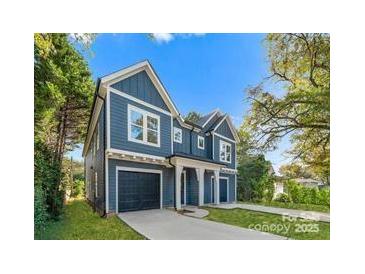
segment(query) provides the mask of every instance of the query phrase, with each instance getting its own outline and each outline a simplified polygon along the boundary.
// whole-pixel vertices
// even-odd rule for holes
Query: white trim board
[[[107,149],[106,153],[112,153],[131,156],[142,157],[149,158],[162,161],[162,160],[166,160],[166,158],[159,156],[157,156],[149,154],[140,153],[131,151],[115,149],[111,148],[112,149]]]
[[[213,133],[213,135],[225,140],[229,141],[235,144],[236,144],[236,141],[222,135],[217,133]]]
[[[113,93],[120,96],[130,100],[147,107],[162,113],[169,116],[172,116],[171,113],[163,109],[153,105],[149,103],[139,99],[126,93],[115,89],[111,87],[108,87],[108,90]]]
[[[240,141],[239,140],[239,139],[236,129],[234,127],[232,122],[230,118],[227,114],[225,114],[223,119],[217,124],[213,130],[214,133],[224,121],[227,120],[228,125],[234,137],[236,142]]]
[[[116,204],[116,211],[117,215],[119,213],[119,209],[118,192],[119,191],[118,184],[118,171],[129,171],[134,172],[149,173],[153,173],[160,174],[160,209],[162,209],[163,205],[163,172],[162,170],[150,169],[136,168],[132,167],[128,167],[116,166],[116,180],[115,184]]]
[[[214,116],[215,115],[220,111],[217,109],[213,111],[212,112],[209,117],[207,121],[202,125],[202,128],[204,128]]]

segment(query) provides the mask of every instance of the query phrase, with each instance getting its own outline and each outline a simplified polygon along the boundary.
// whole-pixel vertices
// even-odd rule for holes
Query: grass
[[[70,202],[65,206],[64,213],[59,221],[55,221],[48,224],[44,232],[35,236],[35,239],[54,240],[118,240],[116,239],[125,240],[135,240],[144,239],[144,237],[139,234],[123,222],[116,216],[108,218],[101,218],[98,214],[93,212],[91,208],[85,200],[75,200]]]
[[[209,215],[205,217],[205,219],[251,229],[259,230],[279,235],[293,239],[304,240],[326,240],[330,239],[330,223],[312,221],[300,219],[290,220],[283,219],[283,217],[279,215],[259,212],[242,209],[226,209],[204,208],[209,211]]]
[[[259,205],[275,207],[293,209],[311,211],[324,212],[329,213],[330,211],[330,207],[328,206],[323,205],[305,204],[289,203],[285,203],[277,201],[265,202],[260,202],[244,201],[240,201],[240,203],[251,204],[255,204]]]

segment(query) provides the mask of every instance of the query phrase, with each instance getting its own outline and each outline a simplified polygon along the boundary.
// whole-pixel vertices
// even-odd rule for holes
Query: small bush
[[[321,205],[330,206],[330,193],[329,189],[327,189],[309,188],[305,187],[295,182],[295,181],[290,180],[286,183],[286,187],[289,197],[294,203],[309,204]]]
[[[47,208],[45,200],[45,195],[43,189],[39,186],[35,186],[34,199],[34,224],[35,234],[40,233],[44,230],[47,220],[49,216],[47,212]]]
[[[288,194],[284,193],[279,194],[276,198],[275,201],[286,203],[290,203],[292,202]]]

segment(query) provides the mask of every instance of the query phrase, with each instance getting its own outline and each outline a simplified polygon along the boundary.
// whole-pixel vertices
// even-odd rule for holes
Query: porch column
[[[204,175],[205,169],[203,168],[196,168],[197,177],[199,185],[199,193],[198,202],[199,206],[202,206],[204,203]]]
[[[215,183],[214,190],[214,202],[215,204],[219,204],[220,203],[219,199],[220,195],[219,182],[219,170],[215,170],[214,173],[214,185]]]
[[[181,176],[183,168],[182,166],[176,165],[175,168],[175,202],[176,210],[181,210]]]

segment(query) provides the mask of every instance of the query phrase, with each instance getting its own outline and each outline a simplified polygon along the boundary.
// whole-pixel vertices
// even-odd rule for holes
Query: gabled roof
[[[213,118],[215,114],[219,113],[219,109],[216,109],[209,113],[210,114],[205,115],[199,119],[196,123],[198,125],[203,128],[204,127],[205,127],[208,122]]]
[[[168,107],[171,112],[175,116],[180,116],[178,111],[169,94],[160,80],[158,76],[152,66],[147,59],[143,61],[135,64],[107,75],[100,78],[101,84],[107,85],[111,85],[122,80],[138,73],[144,70],[148,75],[165,103]]]
[[[227,121],[227,123],[231,131],[236,142],[239,142],[239,137],[237,131],[234,126],[229,115],[227,114],[224,115],[219,117],[213,124],[208,131],[211,132],[215,132],[224,121]]]
[[[143,61],[117,71],[99,78],[98,77],[96,91],[94,95],[94,100],[88,126],[87,136],[86,137],[83,150],[83,155],[84,157],[89,147],[102,106],[102,102],[106,96],[108,87],[115,83],[123,80],[142,71],[146,71],[152,82],[161,96],[164,102],[167,106],[173,117],[176,117],[180,125],[199,132],[203,129],[214,116],[216,113],[220,114],[218,109],[202,117],[197,123],[193,124],[185,121],[178,111],[170,96],[152,66],[147,59]],[[238,137],[233,125],[230,121],[231,125],[230,125],[233,135]]]

